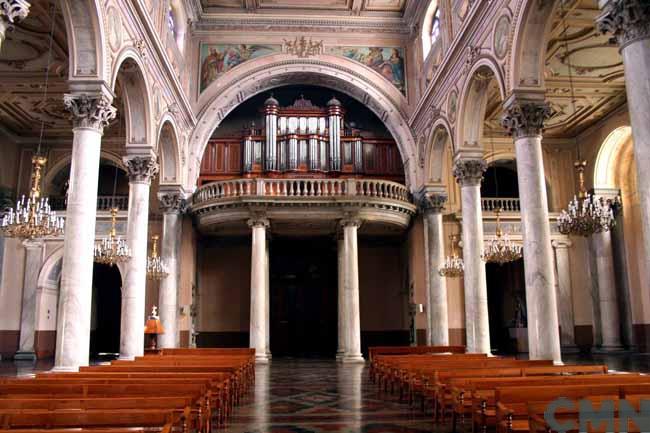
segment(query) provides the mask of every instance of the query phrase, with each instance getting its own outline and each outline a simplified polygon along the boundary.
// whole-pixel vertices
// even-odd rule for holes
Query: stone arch
[[[204,150],[211,135],[220,122],[237,106],[254,95],[279,87],[292,84],[314,84],[340,91],[356,99],[365,105],[382,120],[397,142],[405,169],[406,183],[412,188],[416,188],[417,181],[416,142],[408,123],[407,101],[398,89],[374,71],[352,60],[328,55],[321,55],[317,58],[303,59],[287,55],[272,55],[246,62],[225,74],[209,86],[199,99],[200,115],[190,143],[190,162],[187,189],[191,190],[195,189]]]
[[[594,167],[594,177],[593,182],[594,188],[619,188],[617,180],[619,169],[620,155],[626,145],[632,140],[631,126],[621,126],[614,129],[606,138],[599,149]]]
[[[452,129],[446,119],[441,117],[436,120],[432,126],[430,135],[427,140],[428,145],[425,160],[425,182],[444,183],[445,168],[445,164],[450,158],[454,148],[453,139],[453,134]]]
[[[156,144],[153,140],[152,113],[152,107],[150,93],[151,86],[144,71],[146,70],[144,63],[137,52],[133,47],[127,47],[120,52],[114,65],[110,83],[114,93],[119,84],[124,105],[123,113],[126,125],[126,145],[127,149],[131,148],[135,151],[155,148]]]
[[[179,150],[179,143],[177,129],[173,116],[168,113],[162,118],[157,134],[157,147],[159,151],[161,172],[160,173],[160,184],[176,184],[180,183]]]
[[[478,154],[482,152],[482,146],[480,141],[483,135],[483,128],[488,98],[488,87],[491,80],[495,80],[502,100],[506,97],[505,83],[500,69],[493,59],[486,57],[476,62],[472,68],[464,85],[460,98],[458,121],[454,152],[462,150],[474,151]]]
[[[521,0],[512,30],[512,37],[513,43],[510,55],[510,62],[508,82],[508,90],[533,88],[537,89],[544,88],[544,68],[546,48],[546,36],[549,31],[552,21],[553,12],[558,1]]]
[[[108,72],[104,50],[106,43],[103,25],[102,8],[99,0],[61,0],[62,11],[64,18],[69,48],[69,76],[70,80],[79,79],[92,79],[105,80]]]
[[[48,168],[44,175],[42,183],[44,192],[47,194],[51,194],[51,186],[54,179],[61,171],[71,164],[72,157],[71,153],[61,158]],[[100,160],[107,160],[123,170],[125,169],[121,156],[115,153],[109,151],[101,150],[100,153]]]

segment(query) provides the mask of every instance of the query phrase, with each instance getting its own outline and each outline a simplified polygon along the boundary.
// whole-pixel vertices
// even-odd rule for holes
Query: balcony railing
[[[199,205],[213,200],[249,196],[287,197],[333,197],[356,196],[381,198],[410,202],[410,194],[405,186],[395,182],[383,180],[353,179],[236,179],[216,182],[205,185],[198,189],[194,196],[194,205]]]
[[[482,211],[487,212],[494,212],[500,208],[502,212],[521,212],[520,202],[520,198],[481,198],[482,206]]]
[[[114,207],[115,207],[123,211],[128,209],[128,195],[122,195],[118,196],[97,196],[97,210],[102,211],[108,211]],[[65,211],[66,207],[66,197],[50,197],[49,199],[52,209],[58,211]]]

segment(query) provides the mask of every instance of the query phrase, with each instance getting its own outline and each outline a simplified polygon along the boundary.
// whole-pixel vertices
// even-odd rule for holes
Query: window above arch
[[[441,31],[440,20],[440,8],[436,7],[435,13],[432,18],[431,25],[430,35],[431,47],[436,43],[440,36]]]
[[[438,0],[432,0],[429,4],[427,11],[422,22],[422,32],[421,34],[423,59],[427,59],[433,46],[439,42],[441,34],[441,9]]]

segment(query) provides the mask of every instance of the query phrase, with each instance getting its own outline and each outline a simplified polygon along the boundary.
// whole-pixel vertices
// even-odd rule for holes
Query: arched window
[[[171,33],[175,36],[176,34],[176,26],[174,14],[174,10],[170,4],[167,11],[166,18],[167,25]]]
[[[431,25],[430,36],[431,46],[433,46],[436,42],[440,36],[440,8],[436,8],[435,12],[432,18]]]

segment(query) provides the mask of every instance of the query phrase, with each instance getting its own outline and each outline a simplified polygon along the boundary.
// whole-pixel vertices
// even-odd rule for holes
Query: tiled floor
[[[367,367],[363,365],[340,365],[332,361],[305,361],[273,360],[271,366],[257,366],[255,390],[236,411],[225,431],[229,433],[319,433],[323,432],[350,433],[422,433],[432,431],[431,416],[425,416],[418,410],[410,410],[408,405],[397,402],[397,397],[379,396],[377,389],[368,379]]]

